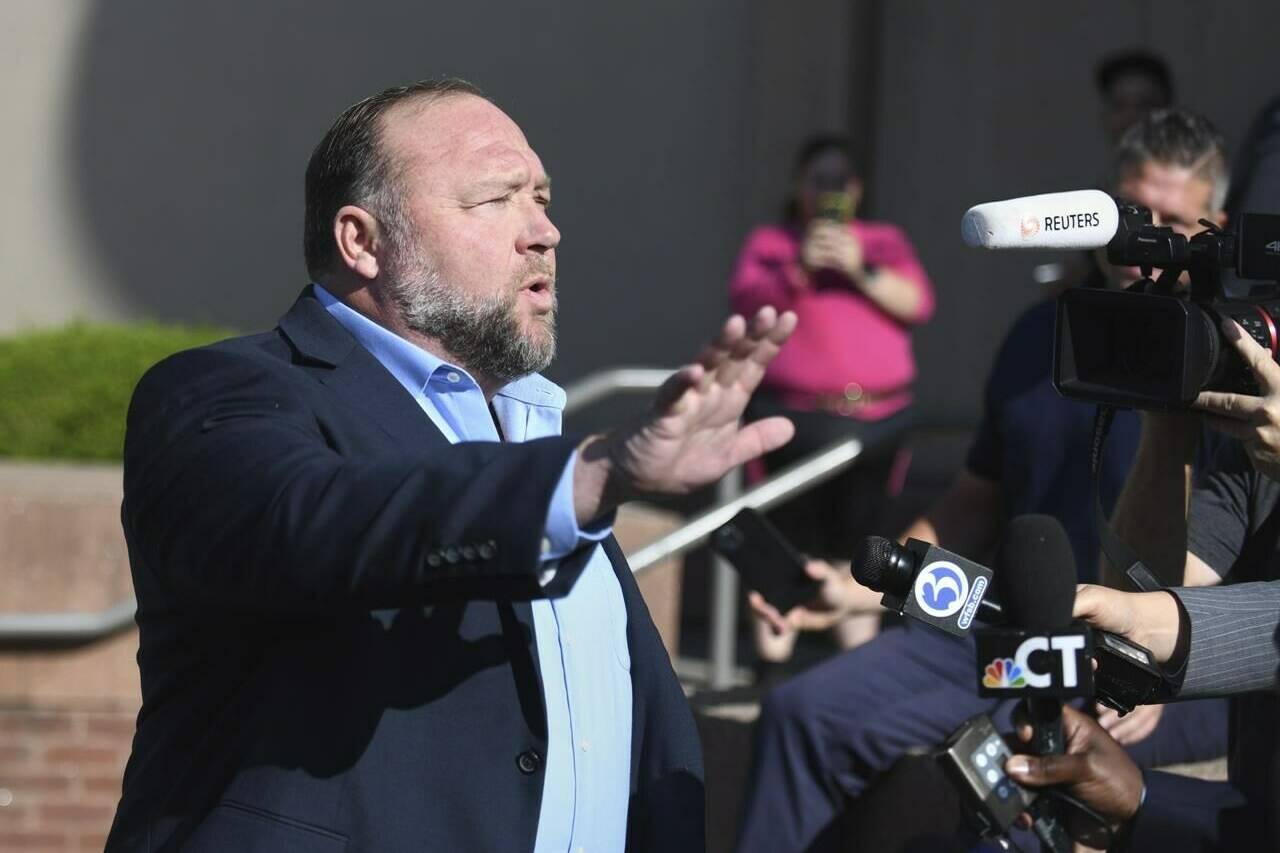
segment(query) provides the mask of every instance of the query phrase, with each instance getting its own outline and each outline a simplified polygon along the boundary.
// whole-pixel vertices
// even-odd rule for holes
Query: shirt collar
[[[424,393],[432,377],[440,370],[456,371],[466,377],[478,391],[479,386],[465,369],[450,363],[400,337],[347,305],[318,284],[314,284],[314,290],[323,307],[403,385],[413,393]],[[567,399],[564,390],[538,373],[532,373],[508,383],[496,392],[497,396],[506,397],[528,405],[563,410]]]

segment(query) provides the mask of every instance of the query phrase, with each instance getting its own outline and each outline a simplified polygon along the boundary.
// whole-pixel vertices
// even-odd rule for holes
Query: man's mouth
[[[548,312],[554,309],[556,302],[554,287],[551,279],[546,277],[537,277],[525,283],[521,290],[521,294],[530,301],[535,309],[541,312]]]

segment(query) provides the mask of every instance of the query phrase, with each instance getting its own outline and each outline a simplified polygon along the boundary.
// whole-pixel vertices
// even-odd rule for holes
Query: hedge
[[[119,460],[122,456],[125,419],[130,397],[138,380],[151,365],[175,352],[229,337],[230,331],[211,327],[180,327],[150,324],[108,326],[77,323],[57,329],[27,332],[0,339],[0,456],[33,459],[91,460]]]

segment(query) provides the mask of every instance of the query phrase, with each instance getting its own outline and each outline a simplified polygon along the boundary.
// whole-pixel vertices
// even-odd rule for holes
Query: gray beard
[[[544,370],[554,359],[556,348],[556,309],[532,321],[542,328],[528,334],[523,333],[515,310],[522,279],[510,282],[508,287],[488,297],[474,297],[441,282],[438,271],[417,246],[406,252],[395,252],[396,258],[388,270],[388,290],[406,326],[414,332],[435,339],[468,373],[489,377],[504,384],[526,375]]]

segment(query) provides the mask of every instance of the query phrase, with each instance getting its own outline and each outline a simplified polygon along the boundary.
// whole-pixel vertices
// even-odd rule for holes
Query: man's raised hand
[[[696,361],[679,369],[659,390],[650,413],[634,425],[588,439],[580,450],[580,458],[575,470],[575,506],[580,523],[587,521],[641,494],[683,494],[713,482],[738,465],[784,445],[793,436],[794,426],[784,417],[771,417],[743,426],[740,418],[768,366],[797,325],[793,312],[779,313],[766,306],[748,324],[740,315],[731,316]]]

